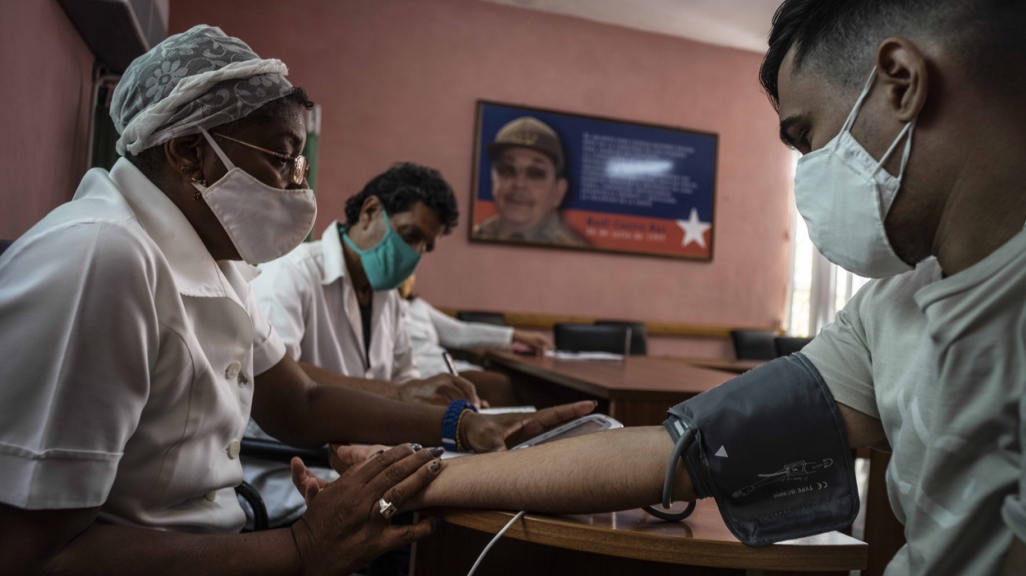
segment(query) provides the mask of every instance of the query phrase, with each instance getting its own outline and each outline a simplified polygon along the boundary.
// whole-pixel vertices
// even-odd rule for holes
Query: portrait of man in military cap
[[[474,239],[515,241],[572,246],[588,246],[587,242],[563,222],[559,214],[559,209],[568,191],[569,184],[565,174],[565,159],[563,147],[558,134],[547,124],[531,116],[524,116],[513,120],[502,127],[486,150],[492,162],[491,175],[492,192],[497,213],[474,227],[473,234]]]

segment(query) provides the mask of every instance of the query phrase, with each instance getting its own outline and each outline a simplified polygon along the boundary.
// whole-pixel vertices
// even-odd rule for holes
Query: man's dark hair
[[[453,190],[437,170],[412,163],[407,162],[394,165],[390,169],[371,180],[361,192],[347,199],[345,209],[347,223],[350,227],[358,222],[363,204],[368,196],[377,196],[388,214],[395,214],[411,210],[417,202],[422,203],[436,214],[444,227],[444,234],[448,234],[457,225],[459,216],[457,201]]]
[[[816,69],[845,89],[858,88],[867,77],[879,43],[891,36],[927,35],[940,42],[979,80],[985,82],[1008,82],[1010,75],[1017,84],[1021,75],[1008,73],[1021,67],[1011,66],[1010,57],[1021,63],[1026,52],[1026,3],[1021,0],[785,0],[776,11],[769,40],[769,47],[760,71],[760,82],[776,106],[779,100],[778,83],[779,70],[789,50],[796,47],[793,72],[805,67]]]

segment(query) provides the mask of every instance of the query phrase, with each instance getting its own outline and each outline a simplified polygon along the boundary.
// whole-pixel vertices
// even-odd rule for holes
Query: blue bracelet
[[[442,439],[442,444],[445,449],[451,451],[458,451],[459,446],[457,441],[458,427],[460,416],[465,410],[477,411],[473,404],[465,400],[455,400],[450,403],[443,420]]]

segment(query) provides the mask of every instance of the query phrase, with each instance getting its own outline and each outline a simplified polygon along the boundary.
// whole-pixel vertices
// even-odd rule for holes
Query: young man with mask
[[[5,573],[198,574],[289,574],[335,570],[348,574],[379,553],[428,534],[432,526],[390,527],[386,517],[438,473],[437,452],[406,444],[379,455],[326,488],[294,527],[241,536],[243,516],[232,489],[242,480],[238,443],[250,414],[268,431],[296,446],[318,446],[330,441],[439,444],[446,421],[446,408],[412,405],[333,385],[348,379],[331,373],[312,381],[290,356],[257,305],[248,283],[257,272],[251,265],[275,259],[296,247],[310,229],[317,210],[303,160],[305,95],[286,81],[287,68],[278,60],[259,58],[245,43],[209,26],[199,26],[165,40],[129,65],[114,95],[111,111],[123,156],[109,172],[97,168],[86,173],[74,198],[35,225],[0,256],[0,478],[0,565]],[[527,419],[464,414],[456,438],[484,450],[501,447],[506,436],[531,433],[589,410],[591,405],[565,407]]]
[[[351,382],[367,391],[402,400],[441,403],[462,399],[478,402],[472,383],[444,374],[423,382],[413,360],[409,339],[401,323],[400,299],[395,289],[413,272],[424,254],[433,250],[438,239],[456,226],[459,214],[454,191],[435,169],[402,162],[372,179],[361,192],[346,200],[346,223],[331,222],[318,241],[303,244],[286,256],[261,266],[262,273],[252,284],[259,303],[292,357],[311,372],[321,369],[354,377]]]
[[[859,293],[832,324],[797,357],[815,371],[834,397],[849,445],[888,444],[894,451],[887,475],[889,498],[905,529],[907,543],[889,564],[886,574],[1026,574],[1026,478],[1023,455],[1026,438],[1026,350],[1022,336],[1026,331],[1026,198],[1020,166],[1026,151],[1026,79],[1012,72],[1026,65],[1026,3],[997,0],[786,0],[777,12],[761,78],[780,116],[782,139],[805,155],[796,173],[795,196],[816,247],[832,261],[857,273],[878,277]],[[454,461],[418,499],[418,505],[455,505],[557,512],[591,512],[635,507],[660,501],[665,461],[675,444],[662,427],[594,434],[527,450]],[[685,466],[678,460],[672,495],[677,500],[694,500],[702,479],[701,464]],[[746,377],[753,380],[793,360],[779,359]],[[769,431],[762,426],[741,430],[754,445]],[[717,502],[722,510],[738,497],[729,493]],[[730,426],[744,427],[734,413]]]
[[[257,301],[282,340],[290,356],[312,377],[327,372],[351,376],[343,385],[402,401],[447,405],[457,399],[480,403],[473,383],[446,373],[423,379],[414,363],[412,345],[402,321],[402,303],[395,289],[414,271],[423,254],[432,251],[439,237],[450,232],[458,222],[458,206],[452,188],[435,169],[402,162],[372,179],[361,191],[346,201],[346,223],[330,222],[319,241],[304,243],[286,256],[260,266],[262,274],[251,282]],[[289,465],[243,456],[244,478],[262,494],[271,526],[290,524],[305,511],[304,498],[293,488]],[[246,437],[267,438],[261,429],[251,422]],[[330,479],[330,470],[316,470],[318,475]]]

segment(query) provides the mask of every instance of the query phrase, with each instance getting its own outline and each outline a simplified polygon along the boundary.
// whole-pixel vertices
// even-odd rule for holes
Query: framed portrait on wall
[[[606,251],[705,260],[712,260],[718,136],[714,134],[505,104],[478,101],[470,239],[476,242],[496,242],[572,249]]]

